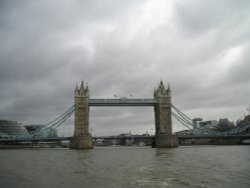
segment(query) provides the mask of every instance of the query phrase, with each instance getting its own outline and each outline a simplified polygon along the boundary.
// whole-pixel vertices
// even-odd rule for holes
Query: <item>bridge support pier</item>
[[[169,135],[164,134],[160,135],[156,135],[155,139],[153,143],[152,147],[159,148],[165,148],[174,147],[178,147],[178,140],[177,135]]]
[[[70,139],[70,149],[92,149],[93,147],[93,143],[91,135],[87,135],[87,134],[85,135],[75,136]]]

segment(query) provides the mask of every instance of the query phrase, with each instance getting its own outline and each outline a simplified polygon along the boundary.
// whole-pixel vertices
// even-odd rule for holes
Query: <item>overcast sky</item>
[[[0,119],[16,120],[24,124],[44,124],[54,119],[73,105],[73,93],[76,82],[83,80],[89,84],[91,98],[113,98],[114,94],[121,97],[131,95],[135,98],[152,98],[154,89],[162,79],[165,84],[170,83],[172,91],[172,103],[191,118],[201,117],[205,120],[218,120],[223,117],[233,121],[243,117],[250,104],[250,39],[250,1],[244,0],[212,0],[206,1],[192,0],[186,1],[180,0],[174,1],[156,0],[70,0],[0,0]],[[119,107],[92,107],[90,114],[90,126],[93,130],[93,135],[109,135],[127,132],[138,133],[152,132],[154,128],[154,116],[152,107]],[[73,127],[73,116],[59,128],[59,135],[72,135]],[[174,131],[184,128],[174,121]]]

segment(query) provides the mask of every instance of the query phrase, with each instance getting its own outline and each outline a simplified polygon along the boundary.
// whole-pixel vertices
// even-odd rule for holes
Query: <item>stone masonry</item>
[[[155,113],[155,131],[156,129],[155,135],[155,139],[153,145],[153,147],[159,148],[176,147],[178,146],[178,140],[177,136],[172,134],[172,126],[171,105],[171,91],[169,85],[167,89],[165,87],[162,81],[161,81],[157,89],[155,89],[154,94],[154,100],[155,98],[158,102],[158,106],[157,104],[154,109]]]
[[[75,149],[89,149],[93,148],[93,144],[91,135],[89,133],[89,91],[88,86],[85,87],[83,81],[82,81],[79,89],[77,84],[74,92],[75,108],[75,116],[74,135],[70,141],[70,148]]]

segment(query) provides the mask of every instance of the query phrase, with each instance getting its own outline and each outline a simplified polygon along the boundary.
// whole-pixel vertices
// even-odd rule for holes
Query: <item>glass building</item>
[[[30,135],[32,135],[32,137],[44,137],[46,138],[57,137],[57,130],[52,128],[46,128],[46,125],[25,125],[24,127],[26,128]]]
[[[17,122],[18,121],[1,120],[0,121],[0,139],[7,139],[11,138],[12,139],[19,138],[23,138],[30,137],[30,135],[27,130],[26,130],[24,126],[20,125],[22,124]]]

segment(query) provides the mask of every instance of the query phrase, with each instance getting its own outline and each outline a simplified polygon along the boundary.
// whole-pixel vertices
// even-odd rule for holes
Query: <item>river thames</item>
[[[7,188],[27,188],[31,187],[38,188],[67,188],[102,187],[106,188],[113,187],[121,188],[136,187],[200,187],[250,188],[250,146],[180,146],[182,147],[167,149],[160,149],[145,147],[115,147],[95,148],[91,150],[50,149],[6,149],[0,150],[0,163],[1,167],[0,176],[0,187]]]

